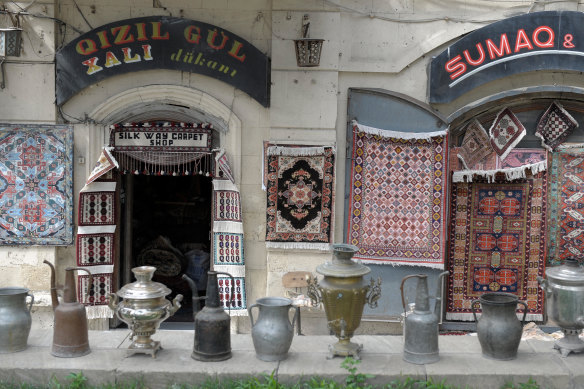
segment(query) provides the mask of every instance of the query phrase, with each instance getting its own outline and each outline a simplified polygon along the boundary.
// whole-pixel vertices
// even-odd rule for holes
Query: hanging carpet
[[[0,127],[0,243],[4,245],[70,245],[73,241],[73,186],[72,182],[73,170],[73,127],[65,126],[37,125],[15,125],[8,127]]]
[[[447,176],[447,131],[427,133],[405,133],[382,130],[353,123],[353,147],[351,169],[351,179],[347,241],[360,249],[354,258],[373,264],[412,265],[443,269],[445,261],[445,207]]]
[[[233,276],[233,281],[230,277],[220,274],[218,277],[220,300],[226,312],[236,316],[247,315],[247,302],[243,237],[243,228],[240,193],[236,185],[228,179],[215,179],[213,180],[212,247],[211,255],[212,265],[212,270],[229,273]],[[233,290],[233,300],[231,300]]]
[[[565,258],[574,257],[581,259],[584,255],[584,148],[568,148],[552,154],[550,170],[550,184],[548,201],[549,209],[548,259],[547,265],[560,265]]]
[[[333,147],[303,147],[271,146],[267,149],[267,202],[266,241],[268,247],[291,248],[311,248],[328,250],[331,239],[333,216],[334,178],[334,161],[335,151]]]
[[[577,121],[567,112],[559,102],[554,101],[541,116],[538,122],[535,135],[541,139],[542,146],[548,150],[553,151],[568,138],[571,134],[579,125]]]
[[[542,172],[531,178],[503,182],[489,183],[484,179],[478,181],[453,183],[451,202],[449,292],[446,316],[447,320],[474,320],[470,304],[485,292],[506,292],[515,294],[529,306],[526,320],[543,321],[543,291],[539,288],[536,276],[543,276],[545,256],[545,223],[546,173]]]

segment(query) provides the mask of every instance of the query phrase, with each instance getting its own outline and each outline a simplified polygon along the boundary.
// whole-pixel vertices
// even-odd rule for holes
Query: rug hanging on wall
[[[73,186],[72,182],[73,166],[73,132],[71,126],[31,125],[15,125],[10,127],[4,126],[0,127],[0,243],[6,245],[70,245],[73,241]]]
[[[86,305],[87,319],[109,318],[113,317],[113,312],[108,306],[108,295],[113,291],[112,284],[113,280],[115,245],[116,219],[116,182],[104,182],[95,180],[83,188],[79,195],[78,227],[76,247],[77,251],[77,265],[86,269],[92,274],[93,280],[92,285],[89,285],[89,276],[84,272],[78,272],[78,283],[77,288],[78,300]]]
[[[559,102],[554,101],[541,116],[538,122],[535,135],[541,139],[541,143],[543,147],[550,151],[554,151],[558,146],[564,142],[579,125],[577,121],[567,112]]]
[[[266,244],[269,247],[288,248],[307,248],[328,250],[332,241],[333,215],[335,149],[331,147],[303,147],[271,146],[266,150],[267,168],[266,175],[267,197]]]
[[[461,145],[458,151],[458,157],[466,169],[473,169],[476,164],[483,160],[493,152],[487,131],[482,126],[479,121],[475,119],[466,128],[464,137]]]
[[[220,179],[214,178],[213,183],[212,244],[211,256],[212,270],[229,273],[234,279],[222,274],[218,274],[220,300],[226,312],[236,316],[247,315],[247,302],[243,237],[243,226],[240,193],[236,185],[228,179]]]
[[[550,168],[550,184],[548,201],[549,207],[549,217],[548,250],[547,265],[560,265],[565,258],[575,257],[581,259],[584,255],[584,148],[572,148],[553,153]]]
[[[489,130],[489,133],[492,147],[499,157],[504,160],[512,149],[517,145],[526,134],[526,130],[520,121],[509,108],[503,108],[497,115]]]
[[[545,223],[546,173],[542,172],[531,178],[508,182],[489,183],[482,181],[469,183],[463,182],[453,184],[452,193],[450,239],[449,291],[446,318],[450,320],[474,320],[471,308],[472,301],[478,299],[484,292],[508,292],[516,295],[528,305],[527,320],[543,321],[543,291],[539,288],[536,276],[543,276],[545,256]]]
[[[445,210],[447,175],[447,131],[427,133],[405,133],[382,130],[354,123],[349,208],[349,217],[347,241],[360,249],[354,257],[366,263],[377,264],[412,265],[443,269],[445,261]]]

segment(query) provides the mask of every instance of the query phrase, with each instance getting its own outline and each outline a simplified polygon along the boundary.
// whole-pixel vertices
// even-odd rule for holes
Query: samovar
[[[171,302],[165,298],[172,291],[164,285],[151,280],[156,268],[152,266],[142,266],[131,269],[137,281],[123,286],[116,294],[110,293],[108,306],[115,312],[119,319],[126,323],[131,331],[130,339],[134,340],[128,348],[128,356],[137,353],[150,354],[154,359],[157,351],[161,348],[160,342],[152,340],[151,337],[159,327],[160,323],[170,317],[181,307],[180,303],[183,297],[180,293]],[[118,303],[118,297],[125,299]]]
[[[563,265],[548,268],[545,272],[546,279],[538,277],[539,284],[545,290],[548,316],[563,330],[564,337],[555,342],[554,348],[559,350],[562,356],[565,357],[571,352],[577,353],[584,352],[584,342],[578,337],[584,327],[584,268],[581,267],[576,259],[570,258],[564,260]]]
[[[377,302],[381,295],[381,278],[375,282],[372,278],[369,283],[363,279],[364,275],[370,273],[370,269],[366,266],[351,259],[358,250],[357,246],[346,244],[332,244],[333,260],[317,266],[316,271],[325,277],[319,282],[314,276],[308,280],[308,295],[311,299],[313,306],[323,303],[329,328],[339,340],[335,345],[329,345],[328,359],[338,356],[360,358],[359,354],[363,346],[350,341],[361,320],[364,307],[366,303],[372,308],[377,308]]]

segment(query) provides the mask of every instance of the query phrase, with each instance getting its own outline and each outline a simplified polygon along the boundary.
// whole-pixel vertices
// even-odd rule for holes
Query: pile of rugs
[[[346,240],[360,249],[355,258],[370,264],[410,265],[449,270],[446,320],[473,320],[472,303],[484,292],[508,292],[518,295],[528,306],[527,321],[543,321],[543,291],[538,287],[537,277],[544,275],[545,266],[558,264],[568,257],[582,257],[584,251],[584,183],[584,146],[563,143],[578,126],[577,122],[559,102],[553,102],[541,115],[531,133],[541,139],[542,148],[522,149],[516,147],[528,131],[511,109],[506,107],[499,111],[487,131],[478,120],[473,120],[465,127],[462,143],[457,147],[448,147],[448,131],[425,133],[404,133],[373,128],[354,122],[348,223]]]

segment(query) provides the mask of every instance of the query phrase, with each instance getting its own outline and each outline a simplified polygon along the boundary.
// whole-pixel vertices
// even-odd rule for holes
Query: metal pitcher
[[[252,328],[251,333],[255,351],[258,359],[265,361],[278,361],[286,359],[294,336],[294,325],[298,311],[292,304],[292,300],[281,297],[265,297],[256,300],[256,303],[251,305],[248,309],[249,316]],[[252,312],[252,308],[258,308],[257,319],[254,324],[254,318]],[[291,322],[289,318],[290,309],[294,309],[294,316]]]
[[[26,349],[32,321],[30,311],[34,301],[34,297],[27,288],[11,287],[0,288],[0,353],[8,353],[20,351]],[[31,298],[27,308],[26,300],[27,296]]]
[[[88,337],[88,326],[85,306],[77,301],[77,294],[75,285],[74,270],[86,271],[89,275],[88,289],[87,295],[93,283],[92,275],[87,269],[76,267],[66,267],[65,285],[63,289],[63,300],[60,304],[57,295],[57,289],[55,285],[55,270],[53,265],[45,259],[44,263],[48,265],[51,269],[51,292],[52,304],[54,312],[54,322],[53,341],[51,352],[53,356],[69,358],[72,357],[79,357],[91,353]]]
[[[230,338],[230,317],[225,311],[220,301],[217,274],[223,274],[229,276],[232,281],[231,285],[235,285],[234,278],[229,273],[213,271],[208,271],[207,290],[207,296],[200,298],[206,300],[205,306],[195,315],[194,322],[195,334],[192,358],[201,361],[220,361],[228,359],[232,357]],[[234,296],[234,291],[231,287],[229,307]]]
[[[526,303],[519,300],[517,296],[509,293],[497,292],[490,292],[481,295],[479,299],[473,301],[471,307],[474,317],[477,322],[477,334],[481,347],[483,356],[491,359],[504,360],[516,359],[518,348],[520,343],[528,307]],[[524,314],[521,323],[516,314],[517,303],[524,306]],[[482,316],[477,320],[474,305],[480,303],[482,310]]]
[[[446,271],[439,275],[438,280],[438,291],[434,311],[430,311],[430,306],[427,279],[428,275],[420,274],[409,275],[403,278],[400,286],[403,309],[404,309],[404,346],[403,359],[408,362],[416,364],[427,364],[439,361],[439,347],[438,343],[439,331],[439,325],[442,309],[443,289],[442,291],[443,277],[450,273]],[[418,278],[415,302],[413,311],[406,315],[406,301],[404,293],[404,287],[405,281],[411,278]]]

